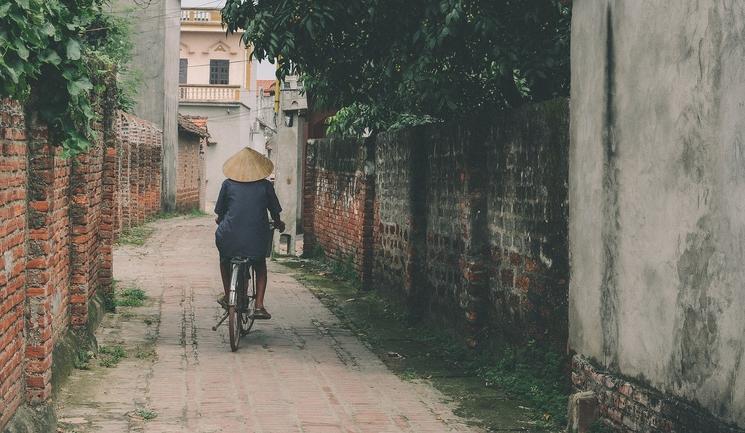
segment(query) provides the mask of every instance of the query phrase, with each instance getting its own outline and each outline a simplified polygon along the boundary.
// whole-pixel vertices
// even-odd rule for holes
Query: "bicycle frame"
[[[240,262],[234,261],[231,262],[232,266],[231,279],[229,297],[228,301],[228,305],[234,307],[237,305],[238,295],[237,291],[238,277],[240,273],[240,266],[247,266],[247,261]]]

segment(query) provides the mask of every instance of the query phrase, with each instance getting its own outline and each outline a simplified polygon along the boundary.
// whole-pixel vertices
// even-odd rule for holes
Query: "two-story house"
[[[256,62],[251,61],[250,52],[241,41],[242,33],[227,34],[221,23],[220,9],[184,8],[181,12],[181,26],[179,72],[179,113],[206,117],[212,143],[205,149],[206,181],[206,206],[209,211],[216,199],[223,179],[222,168],[224,161],[243,147],[250,146],[261,152],[265,152],[263,143],[252,143],[251,129],[255,122],[256,86]]]

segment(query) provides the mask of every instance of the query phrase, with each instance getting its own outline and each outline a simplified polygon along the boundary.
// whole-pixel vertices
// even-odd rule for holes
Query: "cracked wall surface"
[[[576,0],[573,5],[570,177],[570,348],[602,369],[702,406],[720,419],[745,427],[745,365],[741,362],[745,348],[745,118],[745,3],[736,1],[644,1]]]

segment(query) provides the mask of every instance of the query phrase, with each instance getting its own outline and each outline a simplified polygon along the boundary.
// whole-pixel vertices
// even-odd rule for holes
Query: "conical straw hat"
[[[251,182],[260,180],[269,176],[273,170],[273,163],[267,157],[252,149],[246,147],[228,159],[223,166],[223,172],[226,177],[232,180],[240,182]]]

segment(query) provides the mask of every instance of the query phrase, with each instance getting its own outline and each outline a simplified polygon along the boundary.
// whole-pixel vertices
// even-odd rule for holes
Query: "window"
[[[210,60],[210,84],[217,85],[225,85],[229,84],[229,60]]]
[[[188,59],[182,58],[179,61],[179,84],[186,84],[187,82],[188,70]]]

